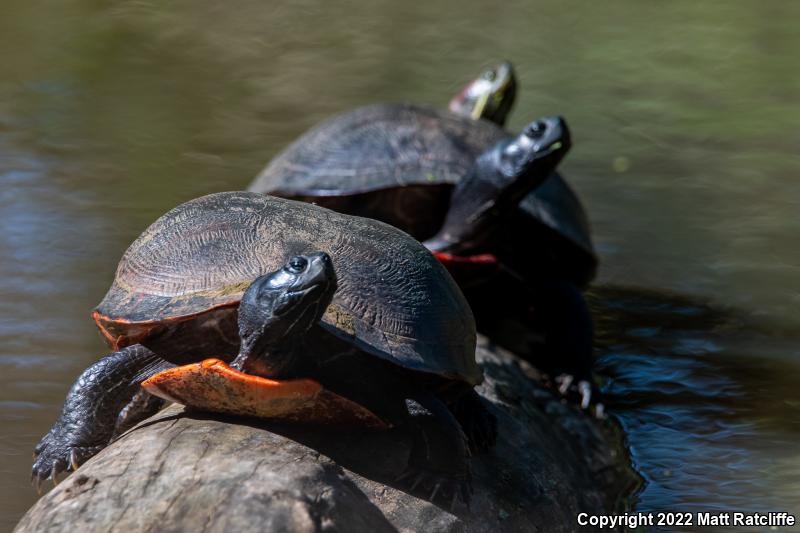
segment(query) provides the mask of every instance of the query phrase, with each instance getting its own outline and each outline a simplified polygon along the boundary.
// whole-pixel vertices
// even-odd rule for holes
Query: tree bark
[[[404,492],[394,480],[403,470],[410,452],[411,436],[398,431],[364,433],[270,425],[257,421],[185,412],[179,405],[170,407],[126,433],[37,502],[19,523],[15,531],[218,531],[379,532],[388,531],[460,532],[535,531],[557,532],[577,530],[577,513],[601,514],[618,510],[638,480],[630,469],[614,425],[600,423],[562,401],[541,384],[532,370],[513,356],[481,339],[477,356],[487,378],[478,390],[498,419],[499,439],[492,452],[472,458],[474,494],[470,506],[431,503],[425,494]]]

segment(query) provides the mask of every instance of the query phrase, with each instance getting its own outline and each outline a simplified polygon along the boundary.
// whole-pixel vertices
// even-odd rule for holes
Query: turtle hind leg
[[[450,502],[459,499],[468,504],[471,492],[471,472],[469,462],[470,454],[468,440],[454,415],[442,401],[433,394],[427,392],[415,394],[405,401],[414,438],[414,443],[406,471],[398,478],[411,492],[425,496],[431,501],[440,498],[444,501]]]
[[[594,407],[597,418],[603,418],[603,409],[602,400],[593,378],[593,323],[590,309],[580,289],[572,283],[565,280],[552,279],[545,282],[540,282],[536,290],[536,306],[548,312],[542,313],[545,323],[545,349],[550,359],[541,367],[554,377],[559,393],[588,412]]]
[[[464,394],[451,406],[451,410],[466,435],[472,454],[485,453],[495,444],[497,437],[497,421],[495,416],[490,412],[482,399],[474,389]]]
[[[173,365],[141,345],[132,345],[103,358],[85,370],[74,383],[68,394],[59,419],[34,449],[36,458],[32,470],[32,480],[38,486],[42,481],[49,479],[55,482],[59,473],[75,469],[106,446],[114,433],[120,413],[138,391],[140,382],[147,377]]]
[[[566,280],[551,279],[539,282],[535,289],[535,297],[534,306],[541,311],[540,315],[544,321],[545,333],[545,347],[550,359],[549,363],[551,374],[571,374],[577,380],[588,380],[592,377],[593,365],[593,323],[590,310],[580,289]]]

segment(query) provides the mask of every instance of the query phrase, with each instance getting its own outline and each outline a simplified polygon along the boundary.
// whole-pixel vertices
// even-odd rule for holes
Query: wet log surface
[[[179,406],[170,407],[131,430],[40,499],[21,520],[15,531],[298,531],[305,532],[328,531],[365,532],[400,531],[452,532],[541,531],[575,531],[577,512],[598,513],[614,511],[635,483],[615,430],[562,403],[554,394],[539,384],[534,373],[507,353],[482,341],[477,356],[487,378],[479,389],[499,421],[499,441],[489,454],[472,458],[474,494],[470,506],[428,500],[428,491],[409,493],[393,480],[403,471],[411,445],[411,436],[398,431],[364,433],[270,425],[251,420],[220,417],[186,412]]]

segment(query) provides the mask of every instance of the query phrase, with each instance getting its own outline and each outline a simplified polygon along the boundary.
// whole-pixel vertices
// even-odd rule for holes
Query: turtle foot
[[[591,381],[585,379],[576,381],[574,376],[570,374],[561,374],[554,379],[559,393],[566,399],[576,404],[583,410],[589,412],[597,418],[601,420],[605,419],[605,409],[603,403],[598,400],[599,395],[596,391],[595,387]]]
[[[433,502],[438,499],[451,502],[451,508],[459,498],[467,505],[471,495],[470,442],[453,413],[446,405],[432,395],[419,394],[416,400],[406,400],[408,410],[412,417],[415,441],[406,471],[401,477],[408,485],[408,492],[424,497]]]
[[[34,452],[35,459],[32,470],[32,480],[38,488],[45,479],[57,483],[59,474],[76,470],[79,466],[106,446],[111,439],[118,421],[127,426],[133,419],[130,415],[141,413],[140,409],[125,409],[140,389],[140,382],[155,373],[173,365],[141,345],[133,344],[104,357],[83,371],[68,393],[58,420],[36,446]]]
[[[34,450],[35,459],[32,469],[31,481],[41,495],[42,482],[51,480],[54,486],[59,482],[58,478],[61,473],[75,471],[82,464],[101,450],[104,446],[100,445],[86,446],[72,443],[66,438],[61,437],[58,432],[50,431],[39,443]]]

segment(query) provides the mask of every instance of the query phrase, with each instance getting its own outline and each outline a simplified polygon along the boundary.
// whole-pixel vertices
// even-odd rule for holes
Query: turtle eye
[[[541,120],[538,120],[526,126],[524,133],[529,137],[536,139],[541,138],[547,130],[547,124]]]
[[[294,272],[299,273],[303,271],[307,267],[308,261],[304,257],[298,256],[291,259],[288,264],[288,269]]]

